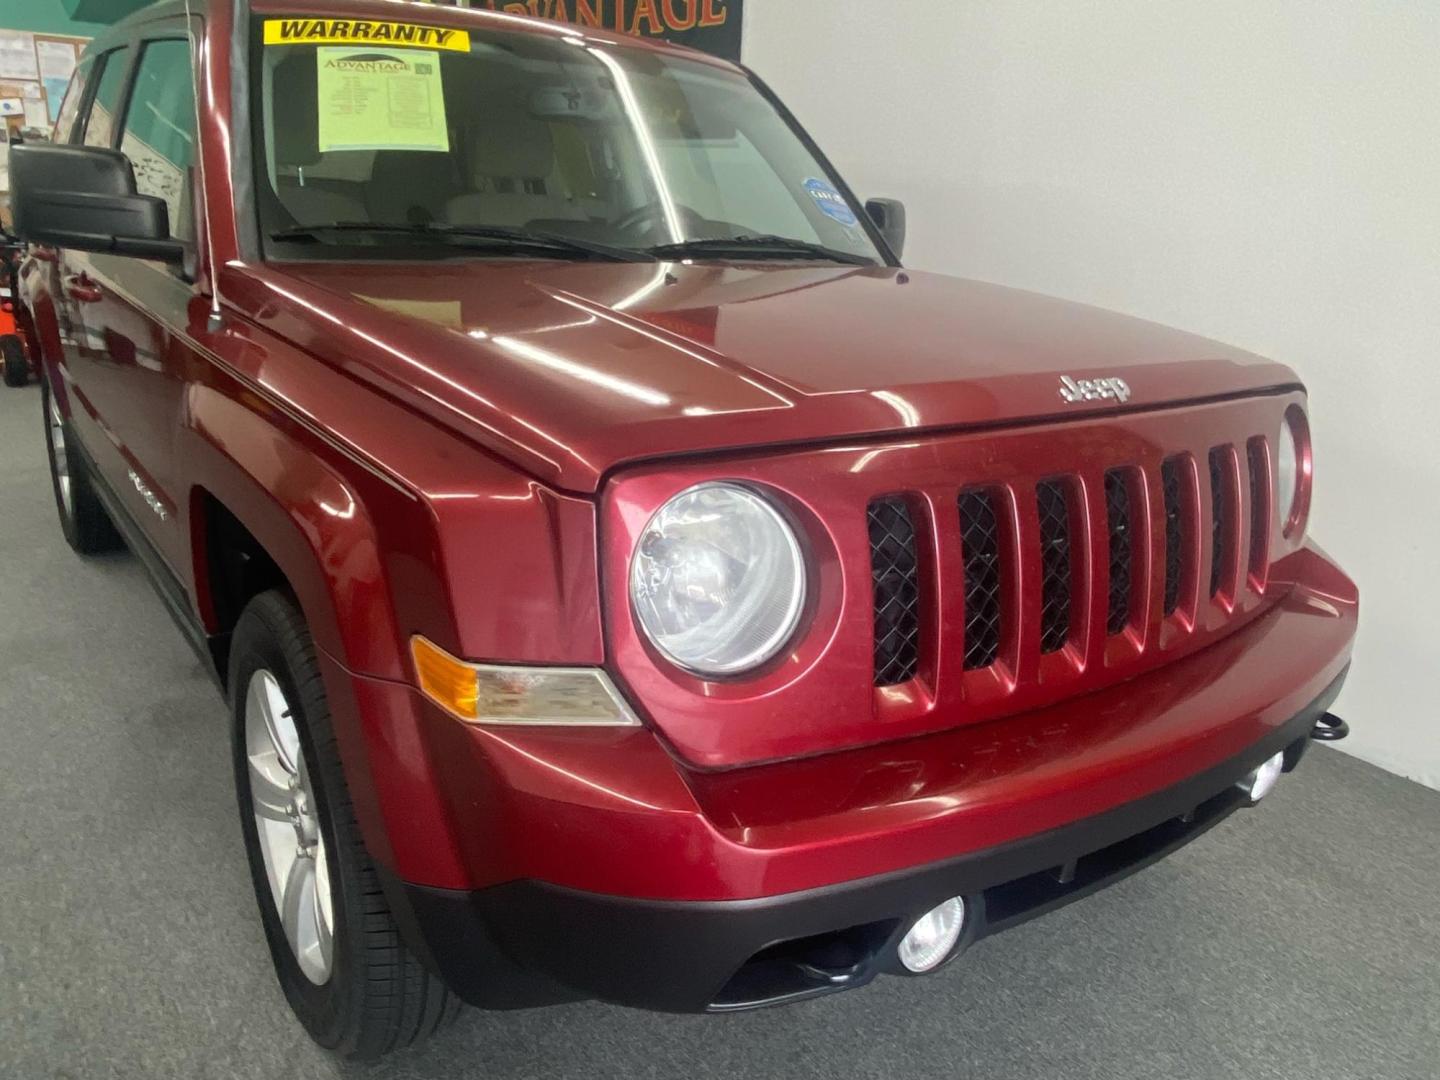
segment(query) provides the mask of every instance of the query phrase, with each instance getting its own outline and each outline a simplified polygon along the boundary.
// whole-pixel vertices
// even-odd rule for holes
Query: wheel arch
[[[251,407],[252,403],[205,386],[191,387],[189,418],[180,446],[193,480],[188,499],[195,604],[205,632],[224,640],[248,599],[267,588],[282,588],[293,597],[303,614],[317,646],[348,671],[401,680],[408,677],[399,628],[388,591],[376,528],[368,506],[369,494],[344,469],[333,448]]]
[[[399,808],[385,812],[377,782],[388,769],[365,726],[353,676],[363,674],[389,681],[410,681],[371,506],[375,500],[402,499],[390,482],[362,468],[311,431],[266,408],[254,395],[232,394],[202,383],[189,387],[188,418],[176,440],[192,483],[187,494],[194,607],[209,641],[212,663],[223,688],[228,678],[230,635],[247,602],[271,588],[288,594],[300,610],[319,654],[336,734],[357,819],[370,852],[383,865],[394,865],[389,823]]]

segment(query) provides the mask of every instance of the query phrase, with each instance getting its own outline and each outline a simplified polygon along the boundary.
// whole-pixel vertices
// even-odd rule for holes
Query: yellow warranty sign
[[[470,37],[468,31],[414,24],[357,19],[289,18],[285,19],[269,19],[264,22],[263,42],[267,45],[315,44],[412,46],[466,52],[470,50]]]

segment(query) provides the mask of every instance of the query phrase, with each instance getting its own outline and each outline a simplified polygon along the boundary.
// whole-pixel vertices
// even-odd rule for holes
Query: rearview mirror
[[[76,250],[111,253],[178,262],[185,256],[185,246],[171,237],[167,204],[162,198],[137,194],[132,165],[123,153],[109,149],[58,144],[23,144],[10,147],[11,206],[14,232],[21,240]]]
[[[884,198],[874,198],[866,201],[865,210],[898,260],[902,257],[906,236],[906,211],[903,203],[899,200]]]

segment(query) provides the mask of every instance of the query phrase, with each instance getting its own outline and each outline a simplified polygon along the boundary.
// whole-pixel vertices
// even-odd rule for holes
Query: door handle
[[[71,298],[79,302],[99,302],[105,297],[101,288],[92,280],[82,273],[65,278],[64,285],[66,294]]]

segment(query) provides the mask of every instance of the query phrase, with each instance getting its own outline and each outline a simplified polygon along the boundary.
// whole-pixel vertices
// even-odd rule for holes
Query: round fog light
[[[1258,802],[1275,787],[1283,771],[1284,755],[1283,751],[1271,757],[1240,781],[1239,786],[1248,796],[1251,802]]]
[[[933,970],[951,955],[960,939],[965,920],[965,900],[959,896],[944,902],[918,919],[903,938],[898,948],[898,957],[905,969],[914,974],[922,974]]]

